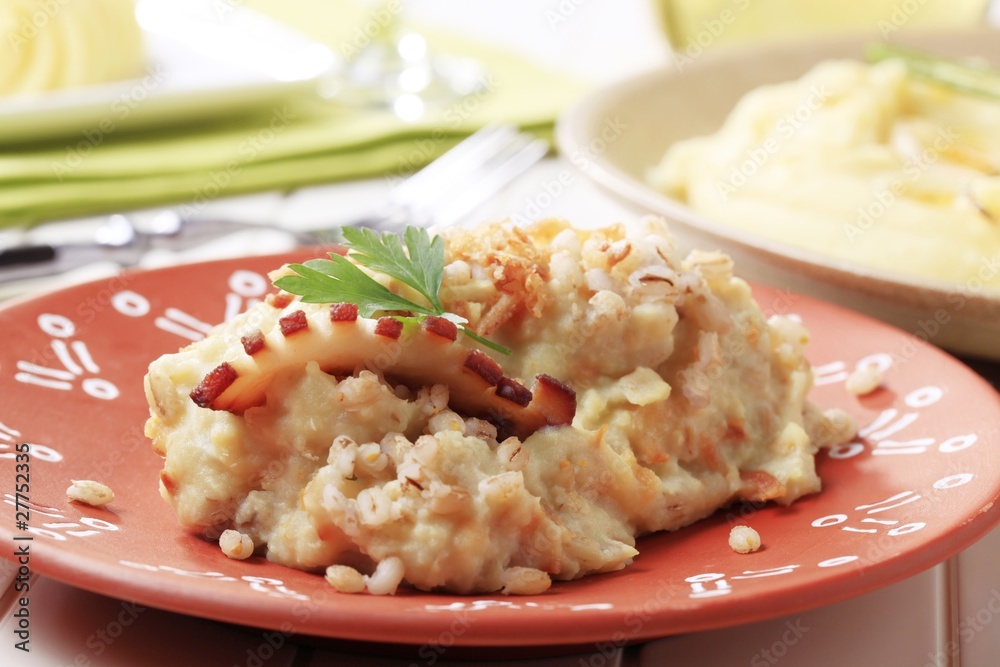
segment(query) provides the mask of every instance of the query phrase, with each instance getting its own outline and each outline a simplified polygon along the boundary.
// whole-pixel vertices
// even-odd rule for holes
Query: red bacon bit
[[[458,330],[457,324],[445,318],[434,316],[427,316],[423,321],[423,326],[425,330],[429,332],[451,341],[456,341]]]
[[[288,306],[295,299],[293,294],[282,291],[274,294],[268,294],[265,298],[265,302],[277,309],[282,309]]]
[[[568,424],[572,422],[576,408],[576,392],[563,383],[546,374],[536,375],[536,381],[533,387],[534,402],[541,413],[545,415],[548,424],[553,425]]]
[[[316,533],[319,539],[324,542],[337,539],[344,534],[333,524],[322,522],[316,529]]]
[[[497,362],[486,354],[478,350],[470,350],[464,362],[464,367],[478,375],[490,385],[495,387],[503,378],[503,370]]]
[[[246,354],[252,356],[264,349],[266,345],[264,337],[261,331],[258,329],[249,334],[241,337],[241,342]]]
[[[377,322],[374,332],[376,335],[394,339],[398,339],[402,333],[403,325],[401,321],[391,317],[381,317]]]
[[[532,399],[532,392],[519,383],[506,377],[502,377],[497,385],[496,391],[496,395],[523,407],[527,407],[530,403]]]
[[[335,303],[330,306],[330,320],[335,323],[344,322],[352,322],[356,321],[359,313],[358,305],[353,303],[345,302],[343,303]]]
[[[303,310],[296,310],[284,316],[279,319],[279,326],[282,334],[287,337],[297,332],[308,328],[308,320]]]
[[[177,484],[169,474],[164,470],[160,470],[159,477],[161,482],[166,492],[171,496],[175,495],[177,488]]]
[[[198,407],[209,407],[238,377],[237,371],[227,362],[223,363],[208,373],[202,381],[190,392],[190,397]]]
[[[728,438],[738,440],[742,440],[746,438],[746,433],[741,420],[738,422],[728,422],[725,436]]]
[[[786,488],[780,481],[768,472],[760,470],[741,471],[740,476],[743,486],[740,496],[751,502],[765,502],[786,495]]]

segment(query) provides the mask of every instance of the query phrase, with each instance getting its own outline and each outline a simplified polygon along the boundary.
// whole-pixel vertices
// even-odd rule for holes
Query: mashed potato
[[[143,46],[140,31],[134,15],[135,0],[4,0],[0,5],[0,42],[3,46],[3,55],[0,59],[0,95],[28,95],[40,92],[107,82],[138,76],[142,72],[144,61]]]
[[[706,216],[745,231],[848,262],[904,274],[1000,289],[1000,175],[1000,103],[911,78],[899,62],[887,61],[874,66],[847,60],[823,62],[798,81],[762,87],[744,96],[716,134],[675,143],[649,178],[654,186]]]
[[[348,373],[333,374],[308,354],[271,375],[262,400],[240,413],[196,405],[190,396],[224,362],[253,371],[247,332],[273,332],[277,322],[306,321],[308,327],[275,340],[269,363],[301,353],[315,336],[333,346],[361,328],[363,319],[329,325],[336,309],[282,297],[260,305],[220,327],[206,339],[152,363],[145,382],[151,413],[145,430],[165,462],[160,489],[184,526],[216,540],[228,528],[251,537],[259,552],[272,561],[324,573],[337,589],[391,593],[402,580],[419,589],[470,592],[538,593],[559,580],[625,568],[637,554],[635,536],[685,526],[736,500],[789,502],[820,489],[813,456],[838,430],[807,398],[813,373],[803,354],[809,336],[800,324],[785,318],[766,319],[725,255],[703,251],[681,258],[663,222],[651,219],[632,225],[580,232],[557,220],[522,230],[505,223],[445,232],[446,266],[441,296],[447,311],[467,316],[474,329],[513,350],[509,356],[492,353],[508,378],[556,377],[575,391],[577,409],[571,424],[556,420],[517,437],[496,414],[475,412],[476,396],[459,395],[458,383],[442,383],[453,349],[472,345],[465,337],[442,345],[440,356],[421,352],[427,380],[402,382],[391,374],[389,355],[415,354],[418,331],[406,331],[385,346],[352,338],[369,360]]]

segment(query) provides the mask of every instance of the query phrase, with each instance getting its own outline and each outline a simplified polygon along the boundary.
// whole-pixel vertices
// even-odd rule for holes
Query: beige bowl
[[[861,58],[866,45],[881,38],[878,34],[857,34],[832,39],[708,53],[681,67],[655,71],[614,84],[590,95],[561,119],[556,131],[560,150],[582,172],[640,213],[655,213],[668,218],[679,241],[687,247],[718,248],[734,256],[740,276],[813,296],[870,314],[953,352],[991,359],[1000,359],[1000,292],[968,284],[919,279],[843,262],[730,228],[698,214],[680,202],[654,190],[645,180],[649,169],[658,164],[669,145],[681,139],[716,131],[741,95],[761,85],[797,79],[821,60],[846,57]],[[950,32],[912,33],[893,40],[899,44],[950,56],[981,56],[1000,65],[1000,32],[985,29]]]

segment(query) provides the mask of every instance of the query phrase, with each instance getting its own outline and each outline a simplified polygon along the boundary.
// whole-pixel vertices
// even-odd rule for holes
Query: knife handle
[[[57,255],[55,248],[50,245],[32,245],[30,246],[17,246],[0,251],[0,267],[37,264],[54,261]]]

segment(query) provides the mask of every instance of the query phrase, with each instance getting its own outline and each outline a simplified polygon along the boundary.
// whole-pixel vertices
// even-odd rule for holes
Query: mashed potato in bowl
[[[470,328],[511,350],[509,355],[485,351],[434,318],[417,327],[396,326],[392,317],[364,318],[349,304],[310,304],[283,292],[216,329],[208,338],[152,362],[145,381],[151,413],[145,431],[164,460],[160,489],[183,525],[214,540],[229,529],[248,536],[259,553],[288,566],[325,572],[332,584],[343,591],[393,592],[402,581],[422,590],[531,594],[545,591],[552,582],[623,568],[637,555],[637,535],[679,529],[738,499],[790,503],[821,488],[813,460],[818,449],[854,435],[807,400],[813,372],[804,355],[809,336],[801,324],[786,318],[766,319],[724,254],[695,251],[681,258],[663,221],[649,220],[585,232],[553,219],[523,229],[504,223],[444,231],[445,263],[440,295],[446,311],[467,318]],[[386,279],[389,289],[402,293],[405,287]]]
[[[0,5],[0,37],[4,50],[0,62],[0,96],[11,95],[26,96],[48,91],[116,81],[141,75],[144,63],[142,36],[136,20],[134,0],[4,0]]]
[[[674,143],[649,178],[651,185],[707,217],[738,229],[852,264],[912,277],[981,286],[1000,292],[1000,271],[985,271],[1000,253],[1000,101],[965,94],[911,77],[900,62],[890,60],[873,65],[850,60],[823,61],[797,81],[760,87],[743,96],[717,133]]]

